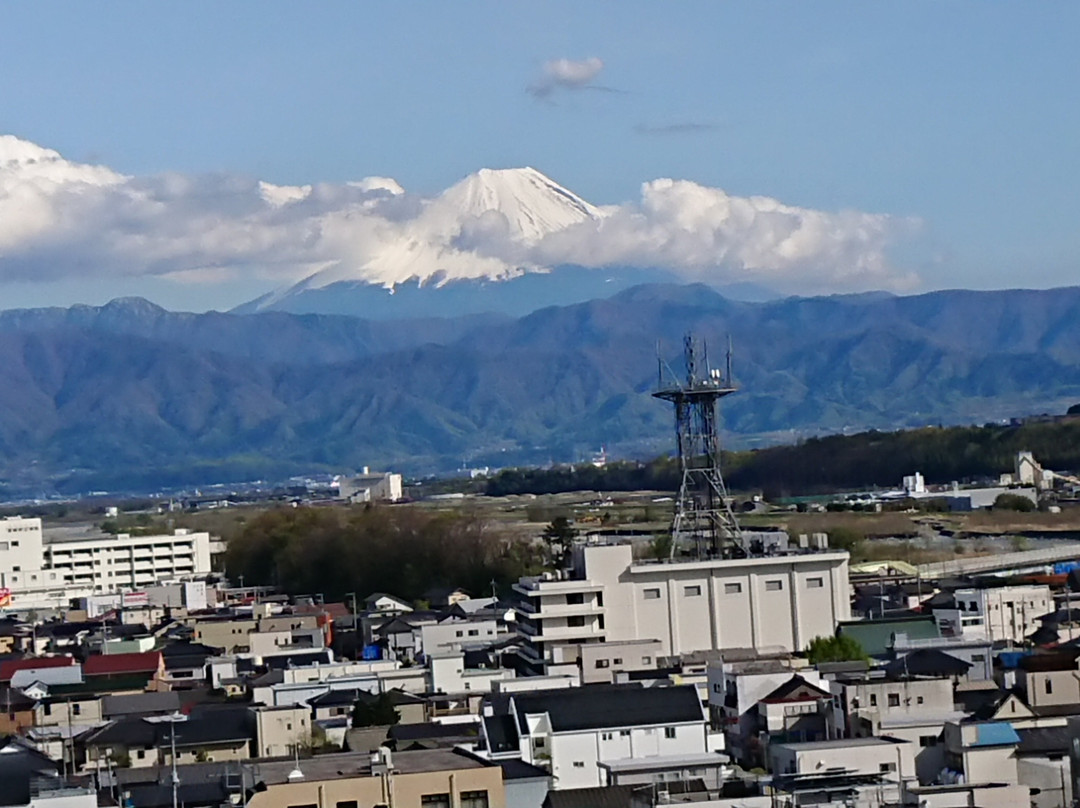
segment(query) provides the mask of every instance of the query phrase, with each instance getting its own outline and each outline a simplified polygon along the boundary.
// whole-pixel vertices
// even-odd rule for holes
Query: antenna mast
[[[694,337],[688,333],[684,339],[685,380],[674,379],[666,386],[661,374],[660,388],[653,395],[674,405],[677,449],[681,478],[672,527],[671,554],[688,549],[698,558],[715,557],[731,558],[749,556],[749,550],[731,507],[721,472],[718,400],[737,391],[731,373],[731,354],[730,337],[726,360],[726,375],[709,367],[705,348],[701,350],[703,367],[699,373],[698,346]]]

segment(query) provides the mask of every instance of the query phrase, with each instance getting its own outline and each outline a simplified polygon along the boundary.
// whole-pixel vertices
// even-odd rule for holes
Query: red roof
[[[67,656],[52,656],[50,657],[29,657],[17,660],[11,660],[0,663],[0,682],[9,682],[18,670],[62,667],[70,666],[76,663],[73,657]]]
[[[161,668],[162,657],[159,651],[138,653],[100,654],[89,656],[83,664],[83,676],[96,676],[122,674],[147,673],[151,674],[157,672]]]

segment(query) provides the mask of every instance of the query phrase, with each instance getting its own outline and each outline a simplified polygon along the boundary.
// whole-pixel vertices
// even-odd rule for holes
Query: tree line
[[[357,507],[351,508],[280,508],[263,513],[245,525],[242,531],[228,543],[225,573],[235,582],[242,574],[245,584],[274,585],[291,594],[321,593],[328,599],[340,600],[349,595],[365,596],[382,590],[411,601],[421,599],[430,588],[441,586],[461,586],[476,596],[489,595],[493,581],[502,592],[507,584],[541,565],[540,551],[523,542],[506,539],[487,522],[468,513],[431,513],[412,507]]]
[[[931,427],[893,432],[869,431],[853,435],[838,435],[807,439],[794,444],[749,451],[723,453],[724,474],[730,489],[737,491],[763,491],[769,498],[852,489],[899,486],[902,477],[920,471],[929,483],[944,483],[994,477],[1013,470],[1017,451],[1030,450],[1044,467],[1059,470],[1080,469],[1080,421],[963,427]],[[679,483],[677,461],[669,456],[648,461],[611,463],[599,469],[591,465],[554,467],[549,469],[506,469],[487,481],[486,494],[493,496],[530,493],[544,494],[578,490],[610,491],[641,490],[675,491]]]

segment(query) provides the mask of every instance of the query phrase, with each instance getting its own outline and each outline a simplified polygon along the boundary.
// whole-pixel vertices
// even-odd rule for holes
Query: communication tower
[[[725,372],[710,368],[705,345],[700,352],[695,338],[688,334],[684,339],[685,380],[679,379],[658,355],[658,387],[653,396],[674,404],[677,448],[681,479],[672,526],[671,555],[688,549],[699,558],[714,557],[731,558],[744,557],[749,554],[743,535],[731,507],[721,472],[721,449],[719,435],[718,400],[737,391],[732,376],[730,338],[727,351]]]

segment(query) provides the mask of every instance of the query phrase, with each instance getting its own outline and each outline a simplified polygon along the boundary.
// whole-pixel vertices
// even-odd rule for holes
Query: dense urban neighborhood
[[[642,808],[683,802],[706,808],[794,806],[1071,806],[1080,771],[1080,544],[1062,534],[920,564],[896,559],[854,562],[841,530],[798,533],[751,522],[754,514],[829,515],[840,505],[854,520],[892,509],[943,522],[955,514],[1023,512],[1019,502],[1061,514],[1078,482],[1021,452],[1014,471],[992,486],[937,489],[915,472],[896,490],[783,505],[743,496],[706,505],[685,485],[675,498],[647,494],[644,509],[675,508],[669,538],[659,543],[637,520],[589,519],[613,500],[587,498],[582,512],[515,539],[544,561],[533,572],[482,590],[452,579],[420,591],[359,591],[337,599],[228,573],[229,543],[205,530],[175,527],[167,532],[110,508],[103,523],[15,515],[0,519],[0,706],[0,804],[38,808],[151,808],[429,806],[452,808]],[[314,548],[329,528],[315,514],[378,515],[407,542],[408,514],[425,503],[404,504],[400,476],[366,472],[340,482],[335,503],[287,504],[242,524],[283,541],[285,525]],[[423,530],[441,529],[451,548],[456,523],[435,517]],[[368,565],[410,564],[371,550]],[[203,499],[187,506],[238,511],[244,508]],[[698,520],[719,508],[729,515],[711,528]],[[463,507],[461,497],[432,496],[441,507]],[[358,532],[353,543],[377,540]]]

